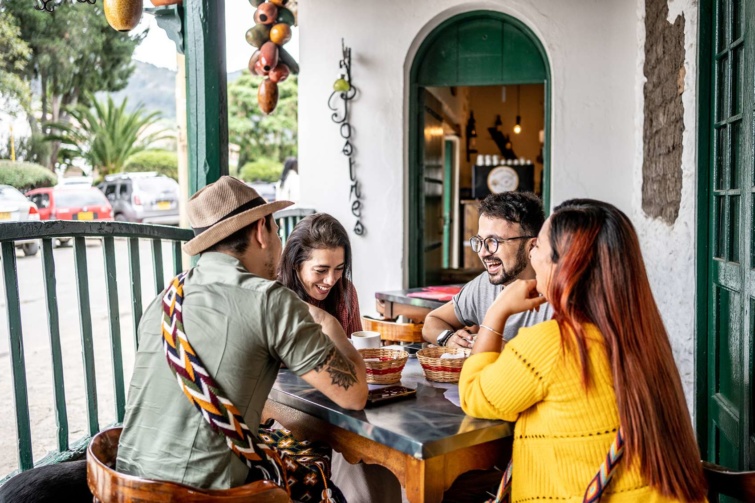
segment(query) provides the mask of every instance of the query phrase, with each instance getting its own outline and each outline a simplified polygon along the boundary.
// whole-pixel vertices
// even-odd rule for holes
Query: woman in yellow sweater
[[[670,343],[649,285],[636,233],[628,218],[612,205],[582,198],[562,203],[544,225],[530,254],[537,280],[517,281],[505,287],[488,312],[460,378],[460,393],[463,410],[472,416],[515,421],[511,502],[580,502],[621,428],[626,447],[601,499],[602,503],[704,502],[706,487],[698,450]],[[554,307],[554,320],[520,330],[516,338],[504,345],[500,336],[507,318],[514,313],[536,308],[547,300]]]

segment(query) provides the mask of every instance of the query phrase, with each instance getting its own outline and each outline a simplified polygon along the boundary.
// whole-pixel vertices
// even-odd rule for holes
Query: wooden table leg
[[[495,465],[503,467],[510,452],[511,438],[504,438],[464,448],[445,454],[425,459],[418,459],[379,443],[338,427],[282,404],[268,400],[263,411],[262,420],[273,418],[290,430],[296,438],[314,441],[319,440],[327,442],[334,450],[343,454],[346,460],[353,464],[359,462],[381,465],[392,472],[406,490],[408,500],[413,503],[441,503],[444,493],[459,475],[470,470],[488,469]]]

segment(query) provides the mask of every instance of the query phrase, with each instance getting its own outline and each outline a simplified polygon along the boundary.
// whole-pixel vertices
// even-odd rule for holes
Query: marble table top
[[[513,423],[478,419],[465,415],[459,404],[458,383],[438,383],[426,380],[416,357],[410,357],[403,371],[401,384],[417,390],[416,397],[381,405],[361,411],[350,411],[341,408],[287,369],[281,370],[270,394],[272,400],[309,414],[322,420],[420,459],[425,459],[507,436],[513,435]],[[370,385],[371,390],[382,386]]]
[[[419,293],[424,291],[425,289],[421,287],[419,288],[413,288],[402,290],[380,292],[376,292],[375,295],[376,299],[401,304],[425,308],[433,310],[446,304],[448,301],[441,301],[427,298],[413,297],[408,296],[409,293]]]

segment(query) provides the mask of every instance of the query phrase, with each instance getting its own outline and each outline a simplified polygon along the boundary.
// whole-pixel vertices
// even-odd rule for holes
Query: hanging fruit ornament
[[[246,32],[246,42],[255,47],[259,48],[266,42],[270,39],[271,26],[263,24],[257,24]]]
[[[344,74],[340,74],[336,81],[334,83],[333,87],[334,91],[339,92],[348,92],[351,88],[350,84],[346,79]]]
[[[288,66],[283,63],[279,63],[276,67],[271,70],[268,75],[270,80],[276,83],[282,82],[286,80],[290,74],[290,70]]]
[[[269,31],[269,40],[278,46],[282,46],[291,40],[292,34],[291,29],[289,25],[285,23],[279,23],[272,26]]]
[[[271,25],[275,23],[277,19],[278,13],[278,9],[273,3],[265,2],[260,5],[254,15],[254,21],[259,24]]]
[[[292,39],[291,25],[296,25],[296,16],[297,0],[249,0],[250,4],[257,9],[254,14],[255,25],[247,31],[245,37],[247,42],[258,49],[251,57],[248,64],[249,71],[253,74],[265,77],[261,83],[258,92],[258,104],[263,113],[270,114],[276,107],[279,95],[277,84],[286,80],[291,73],[297,74],[300,68],[294,58],[282,47]]]
[[[110,26],[114,29],[121,32],[129,31],[137,26],[141,17],[143,8],[143,4],[142,0],[104,0],[104,14]]]
[[[288,9],[283,7],[278,7],[278,16],[276,22],[279,23],[284,23],[290,26],[296,24],[296,20],[295,16],[292,11]]]
[[[262,112],[268,115],[274,110],[277,104],[279,95],[278,90],[278,84],[267,78],[262,81],[258,91],[258,103]]]
[[[279,55],[279,51],[278,46],[271,41],[269,41],[262,45],[260,49],[260,57],[259,61],[265,72],[268,72],[274,68],[278,63]]]

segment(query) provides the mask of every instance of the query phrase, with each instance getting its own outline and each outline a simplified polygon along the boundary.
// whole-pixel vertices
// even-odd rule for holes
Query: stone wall
[[[682,190],[682,135],[684,128],[683,117],[684,109],[681,96],[684,90],[685,59],[684,38],[685,19],[683,14],[677,17],[673,24],[669,23],[667,0],[645,0],[645,28],[646,32],[644,73],[646,80],[644,87],[643,167],[642,200],[642,209],[648,216],[661,219],[668,224],[673,224],[678,217]]]

